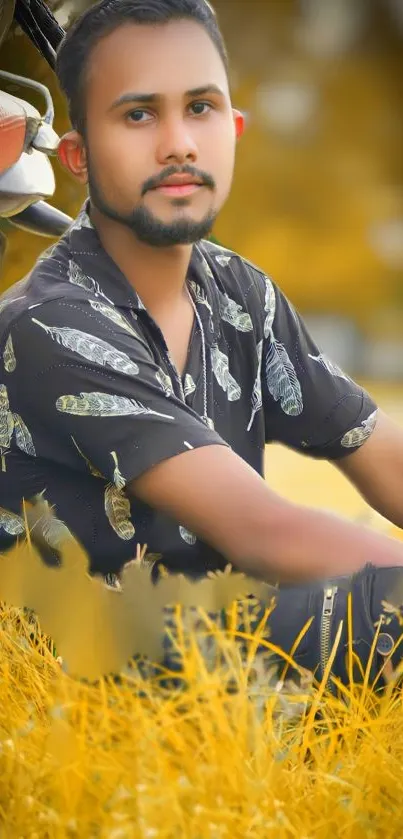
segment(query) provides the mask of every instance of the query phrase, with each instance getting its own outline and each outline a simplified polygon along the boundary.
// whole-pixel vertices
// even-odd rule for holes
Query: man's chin
[[[152,233],[137,229],[133,230],[138,240],[154,248],[169,248],[190,246],[207,237],[211,231],[211,227],[206,231],[205,229],[201,230],[184,233],[184,232],[161,231]]]
[[[149,215],[140,216],[136,214],[129,225],[139,240],[155,247],[162,247],[191,245],[204,238],[210,234],[215,220],[213,215],[199,219],[186,215],[169,220]]]
[[[203,216],[187,211],[183,208],[170,208],[169,214],[152,212],[144,205],[134,208],[132,212],[126,213],[117,210],[103,199],[101,195],[92,190],[91,203],[104,217],[129,229],[139,241],[151,247],[160,248],[173,247],[183,245],[191,245],[204,238],[210,234],[217,214],[211,210]]]

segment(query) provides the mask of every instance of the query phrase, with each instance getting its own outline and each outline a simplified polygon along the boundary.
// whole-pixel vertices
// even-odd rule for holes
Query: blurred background
[[[321,347],[354,376],[399,383],[403,376],[403,0],[216,0],[215,5],[230,52],[234,104],[248,113],[248,130],[239,149],[233,193],[217,224],[215,234],[224,245],[237,250],[265,269],[279,284],[304,316]],[[50,71],[23,34],[15,30],[0,52],[2,67],[47,83],[56,99],[56,130],[60,133],[67,129],[66,111]],[[14,230],[4,221],[1,226],[10,233],[6,267],[1,279],[2,289],[20,278],[30,268],[47,241]],[[85,195],[57,168],[58,188],[53,203],[72,215],[76,213]],[[65,27],[71,15],[88,4],[76,1],[50,4]]]
[[[248,113],[248,130],[239,147],[233,192],[213,232],[220,242],[248,257],[272,276],[299,309],[322,349],[372,391],[382,408],[403,423],[403,0],[215,0],[215,6],[229,47],[234,105]],[[330,507],[350,517],[373,520],[373,514],[341,474],[327,463],[313,461],[277,446],[270,446],[268,477],[273,488],[300,502]],[[55,128],[61,135],[68,127],[65,107],[50,70],[18,28],[1,49],[1,67],[48,84],[54,97],[56,112]],[[5,269],[1,276],[1,291],[27,273],[48,241],[15,230],[0,220],[10,237]],[[57,190],[52,203],[74,216],[86,195],[57,167]],[[89,2],[50,3],[62,26]],[[30,100],[42,110],[43,102]]]

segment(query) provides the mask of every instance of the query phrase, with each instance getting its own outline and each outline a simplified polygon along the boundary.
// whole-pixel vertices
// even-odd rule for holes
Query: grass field
[[[250,680],[257,638],[249,638],[247,659],[241,663],[232,633],[226,636],[207,624],[224,656],[214,672],[208,672],[193,645],[185,654],[188,693],[163,696],[157,684],[142,684],[141,694],[135,673],[123,675],[121,683],[109,679],[92,686],[72,679],[65,674],[36,630],[24,621],[17,609],[4,608],[0,628],[0,838],[15,839],[241,839],[402,839],[403,704],[400,691],[375,698],[369,687],[348,686],[338,698],[325,695],[323,685],[311,687],[308,681],[297,688]],[[354,518],[366,512],[365,504],[331,465],[310,461],[274,445],[268,453],[268,476],[272,486],[295,500],[331,508]],[[373,388],[380,405],[403,422],[403,389]],[[238,690],[229,694],[224,685],[230,675]]]

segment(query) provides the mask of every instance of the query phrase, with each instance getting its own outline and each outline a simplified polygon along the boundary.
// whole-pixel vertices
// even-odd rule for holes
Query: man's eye
[[[192,103],[190,107],[195,115],[203,115],[207,113],[212,109],[212,105],[210,103],[202,101],[199,101]]]
[[[136,109],[132,110],[126,114],[126,119],[131,122],[138,122],[138,123],[147,121],[152,118],[150,113],[142,109]]]

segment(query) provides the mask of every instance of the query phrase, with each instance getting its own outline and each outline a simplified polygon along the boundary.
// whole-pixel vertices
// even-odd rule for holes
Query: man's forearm
[[[324,511],[310,509],[282,501],[278,508],[276,516],[271,519],[257,553],[251,540],[250,558],[257,571],[267,576],[267,569],[271,568],[274,576],[278,574],[279,580],[301,582],[314,578],[324,578],[328,576],[351,574],[368,563],[378,566],[403,566],[403,543]]]
[[[367,562],[377,566],[403,566],[403,543],[337,517],[329,513],[296,505],[277,495],[257,473],[229,449],[222,446],[210,446],[187,452],[158,464],[146,473],[132,485],[133,495],[181,523],[197,536],[215,549],[241,570],[257,574],[271,581],[300,581],[358,572]]]
[[[344,474],[360,493],[370,506],[398,527],[403,529],[403,431],[401,427],[379,410],[376,427],[371,436],[362,447],[334,464]]]

